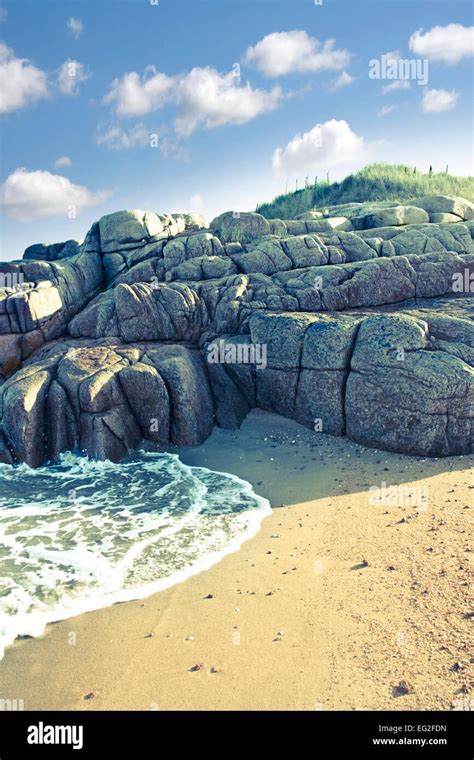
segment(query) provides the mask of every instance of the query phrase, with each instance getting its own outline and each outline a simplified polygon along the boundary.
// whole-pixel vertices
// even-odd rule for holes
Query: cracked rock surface
[[[423,456],[445,456],[472,452],[474,405],[474,326],[472,321],[474,282],[474,208],[466,199],[436,196],[399,204],[353,204],[312,210],[293,220],[266,219],[258,214],[226,212],[208,226],[199,215],[171,215],[137,210],[112,213],[93,224],[84,241],[29,246],[23,260],[1,265],[0,312],[0,461],[38,466],[71,449],[102,459],[120,460],[144,439],[158,444],[196,445],[205,440],[215,424],[236,429],[253,406],[285,415],[318,432],[345,436],[369,446]]]

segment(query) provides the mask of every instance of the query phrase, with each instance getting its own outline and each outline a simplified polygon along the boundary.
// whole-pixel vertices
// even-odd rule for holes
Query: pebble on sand
[[[415,691],[414,687],[408,682],[402,679],[397,685],[393,687],[394,696],[399,696],[411,694]]]

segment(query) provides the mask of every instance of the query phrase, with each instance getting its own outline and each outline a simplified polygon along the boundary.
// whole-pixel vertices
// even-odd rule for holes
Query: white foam
[[[63,455],[60,464],[33,470],[23,465],[15,467],[0,464],[0,653],[19,636],[37,636],[42,634],[47,624],[124,601],[142,598],[180,582],[210,567],[226,555],[235,551],[258,531],[261,521],[271,510],[268,501],[254,493],[250,484],[233,475],[184,465],[176,455],[141,452],[125,463],[98,462],[71,454]]]

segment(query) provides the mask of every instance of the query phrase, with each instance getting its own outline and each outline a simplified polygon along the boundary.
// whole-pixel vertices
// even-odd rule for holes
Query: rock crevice
[[[169,215],[140,211],[110,213],[92,226],[83,242],[29,246],[22,261],[3,266],[0,293],[0,461],[37,466],[71,449],[97,458],[119,460],[143,439],[158,444],[196,445],[206,440],[214,424],[235,429],[255,405],[292,418],[319,433],[347,436],[366,445],[424,456],[443,456],[471,452],[474,405],[474,328],[472,320],[474,282],[473,205],[461,199],[438,196],[403,204],[358,204],[315,210],[296,220],[268,220],[257,214],[223,214],[208,227],[198,215]]]

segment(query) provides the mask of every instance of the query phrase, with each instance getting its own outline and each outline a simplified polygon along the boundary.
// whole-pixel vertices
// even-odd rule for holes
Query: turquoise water
[[[261,520],[270,512],[269,502],[254,493],[250,484],[232,475],[184,465],[176,455],[140,452],[122,463],[98,462],[72,454],[63,455],[59,464],[33,470],[25,465],[16,466],[0,465],[0,653],[20,635],[36,636],[42,634],[47,623],[122,601],[140,598],[174,584],[212,565],[258,531]]]

